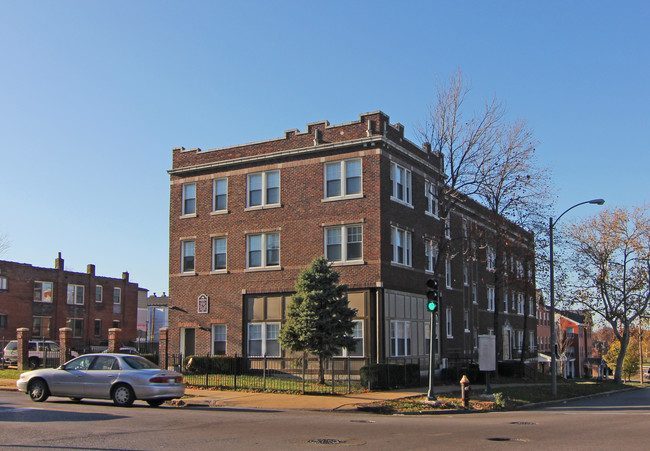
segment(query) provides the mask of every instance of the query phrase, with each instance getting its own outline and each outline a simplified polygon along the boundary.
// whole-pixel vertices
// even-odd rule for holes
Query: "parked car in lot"
[[[164,401],[182,397],[185,390],[182,374],[172,371],[162,370],[144,357],[126,354],[99,353],[80,356],[55,369],[41,369],[21,374],[17,382],[18,389],[30,396],[34,402],[43,402],[50,396],[68,397],[76,401],[86,398],[103,399],[112,399],[115,405],[125,407],[131,406],[136,399],[145,401],[151,406],[160,406]]]
[[[42,341],[30,340],[28,343],[28,349],[29,367],[35,369],[41,366],[46,359],[59,359],[60,346],[55,342],[47,340]],[[17,364],[17,341],[12,339],[5,347],[3,351],[3,358],[6,364],[13,365]],[[74,351],[72,351],[72,357],[76,357],[79,355]]]

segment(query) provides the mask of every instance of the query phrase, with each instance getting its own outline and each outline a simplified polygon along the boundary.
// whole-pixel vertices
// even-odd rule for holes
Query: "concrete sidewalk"
[[[425,396],[428,392],[426,387],[350,394],[348,395],[302,395],[260,392],[231,391],[187,388],[185,392],[187,396],[181,400],[176,400],[172,403],[177,406],[211,407],[222,408],[245,408],[271,410],[339,411],[356,411],[358,405],[363,405],[379,401]],[[460,385],[434,386],[435,393],[440,394],[460,390]],[[16,390],[16,381],[11,379],[0,379],[0,390]],[[485,390],[485,386],[472,386],[473,393],[477,396]],[[492,389],[499,388],[493,384]]]

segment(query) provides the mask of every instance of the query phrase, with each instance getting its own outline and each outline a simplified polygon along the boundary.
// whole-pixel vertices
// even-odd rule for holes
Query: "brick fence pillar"
[[[26,328],[17,328],[17,369],[22,371],[29,370],[29,342],[31,334],[30,329]]]
[[[110,328],[108,331],[108,353],[119,353],[121,345],[121,332],[122,332],[120,328]]]
[[[60,353],[59,355],[60,365],[62,365],[71,359],[72,341],[72,329],[67,327],[59,328],[59,339]]]
[[[169,330],[167,327],[159,328],[159,364],[160,368],[164,369],[168,369],[168,335]]]

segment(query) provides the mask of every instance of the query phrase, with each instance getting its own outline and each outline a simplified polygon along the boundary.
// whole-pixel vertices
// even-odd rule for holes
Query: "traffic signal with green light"
[[[427,310],[433,313],[437,311],[439,307],[439,300],[438,279],[428,279],[426,283],[427,289]]]

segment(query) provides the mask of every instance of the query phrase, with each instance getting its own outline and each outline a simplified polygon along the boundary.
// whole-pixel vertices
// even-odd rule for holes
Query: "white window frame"
[[[280,268],[281,248],[280,232],[264,232],[262,233],[252,233],[246,235],[246,268],[254,270],[259,269]],[[259,251],[261,252],[260,265],[252,266],[250,261],[251,245],[251,238],[260,237],[260,247]],[[269,238],[272,236],[277,236],[278,248],[277,246],[278,258],[277,263],[268,263],[268,252],[275,249],[269,249]]]
[[[466,308],[464,311],[464,332],[466,333],[470,333],[470,329],[469,328],[470,324],[469,319],[469,312]]]
[[[463,278],[464,286],[469,286],[469,266],[467,262],[464,262],[463,265]]]
[[[508,293],[506,290],[504,293],[504,313],[507,313],[508,311]]]
[[[228,211],[228,177],[221,177],[213,180],[212,208],[212,213],[224,213]],[[217,196],[225,196],[225,208],[217,208]],[[220,182],[225,182],[225,193],[218,192],[217,188]]]
[[[261,352],[260,356],[275,357],[281,357],[281,352],[278,339],[281,323],[277,322],[259,322],[257,323],[248,323],[247,350],[248,356],[256,356],[250,353],[251,331],[252,328],[260,327]],[[278,342],[279,354],[268,354],[268,342],[273,341]],[[277,325],[277,335],[273,338],[268,338],[273,332]]]
[[[102,303],[103,301],[103,286],[101,285],[96,285],[95,288],[95,302],[98,303]]]
[[[517,306],[517,314],[523,316],[525,316],[525,300],[523,291],[518,293]]]
[[[496,254],[491,246],[488,245],[486,249],[486,269],[489,271],[493,271],[495,270],[495,266]]]
[[[333,263],[355,263],[363,261],[363,228],[362,224],[348,224],[350,225],[332,226],[324,227],[324,254],[327,260]],[[330,237],[329,231],[335,231],[338,230],[340,234],[340,241],[338,244],[340,247],[340,259],[333,259],[328,250],[330,245],[335,245],[338,243],[329,243]],[[349,248],[352,243],[360,243],[361,249],[361,253],[357,258],[349,257]],[[350,237],[349,235],[353,228],[361,230],[361,241],[349,241]]]
[[[228,249],[227,236],[213,236],[212,239],[212,247],[211,268],[212,272],[226,272],[228,267]],[[225,255],[225,264],[223,268],[217,268],[216,264],[217,248],[217,243],[222,241],[225,245],[225,252],[220,252],[219,255]]]
[[[390,353],[391,357],[405,357],[411,355],[411,321],[390,321]]]
[[[451,239],[451,228],[450,217],[451,213],[448,213],[447,217],[445,218],[444,219],[444,234],[446,239]]]
[[[398,265],[412,267],[412,233],[409,231],[392,225],[391,233],[392,263]],[[400,253],[400,246],[398,246],[398,239],[402,244]]]
[[[182,184],[182,202],[181,209],[182,207],[181,215],[185,217],[192,217],[196,216],[197,204],[197,183],[193,182]],[[193,188],[193,196],[189,196],[188,190],[190,187]],[[193,200],[193,204],[189,203]]]
[[[189,240],[182,240],[181,243],[181,274],[196,274],[196,243],[194,239]],[[192,262],[192,268],[186,267],[186,258],[190,258],[191,256]],[[192,252],[190,257],[188,251],[189,251],[188,247],[191,243]]]
[[[69,284],[67,286],[67,304],[72,305],[85,305],[85,285]],[[79,297],[82,297],[80,302]]]
[[[425,192],[426,204],[425,213],[436,218],[440,217],[439,216],[439,203],[436,185],[432,182],[425,180]]]
[[[412,207],[412,174],[410,170],[396,163],[391,162],[390,173],[390,177],[392,188],[391,199],[399,203]],[[402,190],[401,197],[398,191],[398,186],[402,185]],[[402,183],[398,183],[397,176],[399,174]]]
[[[354,198],[358,198],[363,196],[363,170],[362,159],[358,158],[351,159],[347,159],[334,162],[329,162],[324,164],[324,184],[323,189],[324,199],[329,200],[338,200]],[[359,192],[348,192],[348,180],[358,177],[356,176],[351,177],[348,175],[349,169],[349,164],[358,163],[359,165]],[[330,181],[328,174],[328,168],[334,168],[338,165],[338,172],[339,178],[330,180],[334,181],[338,180],[338,190],[339,194],[334,194],[330,195],[328,191],[328,185]]]
[[[211,331],[211,355],[227,355],[227,324],[212,324]],[[215,354],[215,342],[223,343],[224,350],[223,354]],[[222,338],[223,336],[223,340],[217,340],[217,338]]]
[[[54,290],[54,286],[53,282],[41,281],[34,281],[34,297],[33,301],[35,302],[48,303],[52,303],[53,301]],[[46,292],[45,287],[46,284],[49,285],[50,291],[50,296],[49,300],[46,300],[45,293]],[[40,299],[36,299],[36,289],[37,285],[40,285]]]
[[[270,171],[266,171],[247,174],[246,201],[246,209],[258,209],[281,206],[281,185],[280,170],[272,170]],[[260,203],[252,204],[251,201],[251,178],[261,176],[261,196]],[[278,189],[277,202],[269,202],[268,196],[270,189]],[[278,183],[277,186],[269,187],[268,179],[271,174],[277,174]]]
[[[113,304],[116,305],[121,305],[122,301],[122,291],[120,287],[114,287],[113,290]]]
[[[452,312],[452,308],[448,306],[446,309],[445,319],[446,325],[446,336],[449,340],[453,338],[453,329]]]
[[[347,348],[343,348],[337,353],[337,357],[365,357],[364,342],[364,320],[354,320],[354,325],[352,333],[350,336],[355,339],[355,350],[360,352],[350,353]]]
[[[494,312],[495,308],[495,287],[493,286],[487,286],[487,311]]]
[[[8,281],[7,277],[3,276],[0,276],[0,290],[8,290]]]
[[[425,262],[426,260],[425,272],[434,274],[438,256],[438,248],[437,243],[433,240],[425,240]]]
[[[452,268],[451,259],[447,258],[445,260],[445,278],[446,288],[451,289],[453,281],[452,276]]]

